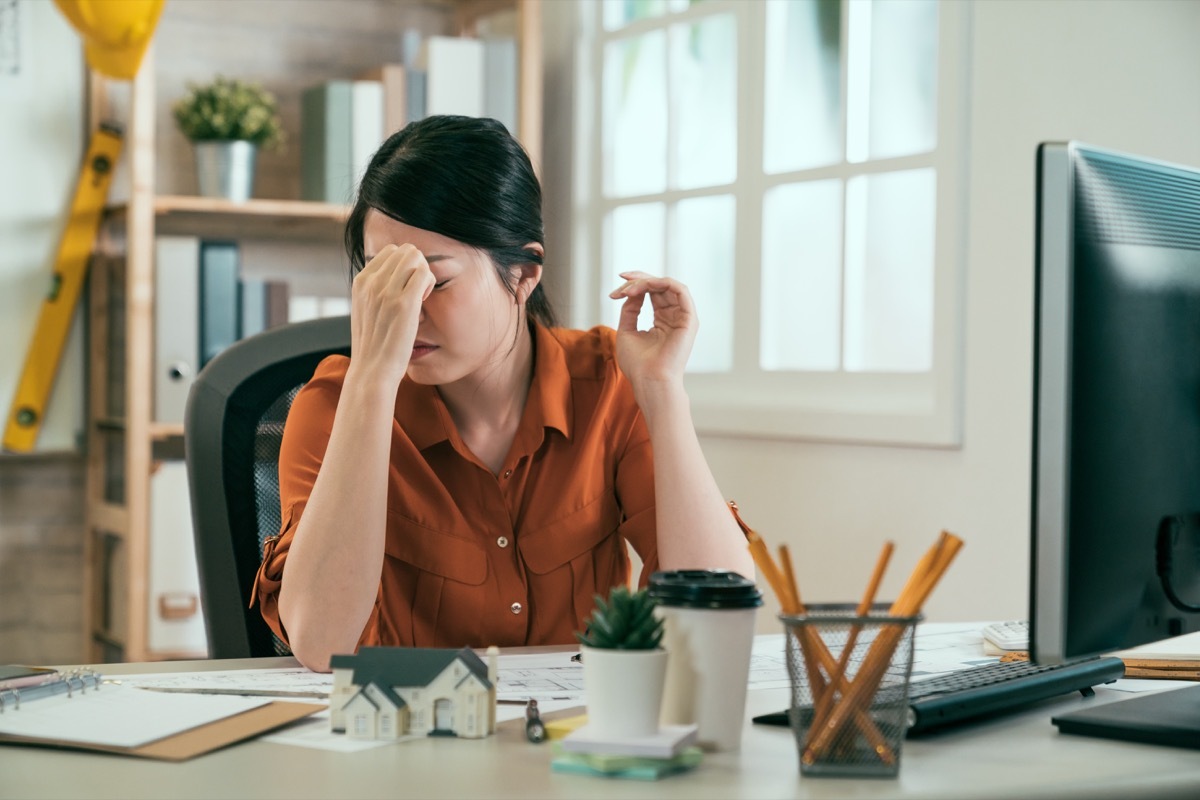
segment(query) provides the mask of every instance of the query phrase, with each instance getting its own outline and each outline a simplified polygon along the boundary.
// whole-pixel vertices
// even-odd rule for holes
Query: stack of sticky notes
[[[552,770],[556,771],[640,780],[653,780],[693,768],[701,762],[702,751],[694,745],[697,733],[697,725],[665,725],[653,736],[619,740],[597,737],[584,725],[555,743],[555,756],[551,763]]]

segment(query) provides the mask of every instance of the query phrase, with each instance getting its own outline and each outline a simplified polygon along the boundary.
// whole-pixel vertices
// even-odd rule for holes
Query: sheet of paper
[[[144,674],[119,676],[119,680],[124,685],[173,689],[229,691],[245,690],[287,693],[307,692],[328,697],[332,687],[332,674],[313,672],[302,667],[285,668]]]
[[[498,664],[497,699],[537,699],[540,704],[546,701],[565,701],[582,703],[583,693],[583,675],[581,662],[573,661],[571,653],[562,653],[533,655],[515,654],[506,657],[502,651]]]
[[[60,741],[119,747],[135,747],[264,705],[271,701],[261,698],[172,694],[147,691],[124,685],[105,685],[102,689],[44,698],[23,704],[19,710],[12,710],[0,715],[0,733]]]
[[[1127,657],[1148,660],[1181,661],[1195,661],[1200,662],[1200,632],[1195,632],[1150,643],[1114,653],[1117,657]]]
[[[923,623],[918,626],[912,673],[913,681],[984,664],[995,663],[999,657],[983,654],[982,629],[985,623],[974,622],[970,623]]]

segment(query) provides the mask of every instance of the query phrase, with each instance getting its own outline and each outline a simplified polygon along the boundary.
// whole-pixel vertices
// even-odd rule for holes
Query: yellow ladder
[[[123,131],[115,125],[102,124],[93,134],[80,175],[67,223],[60,242],[50,289],[42,304],[37,324],[8,416],[3,439],[3,449],[27,453],[33,449],[44,419],[46,406],[56,377],[75,309],[81,293],[112,177],[122,144]]]

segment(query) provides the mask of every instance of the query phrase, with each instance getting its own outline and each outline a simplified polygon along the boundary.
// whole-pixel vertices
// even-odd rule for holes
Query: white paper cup
[[[651,592],[660,602],[655,612],[664,620],[663,647],[669,652],[661,719],[663,724],[698,724],[698,745],[708,750],[739,750],[744,721],[745,703],[757,608],[761,603],[761,594],[751,582],[734,572],[690,570],[655,574],[651,580]]]

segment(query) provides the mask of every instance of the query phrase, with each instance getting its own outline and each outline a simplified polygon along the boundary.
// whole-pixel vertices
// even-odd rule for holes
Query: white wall
[[[942,450],[706,437],[703,446],[724,494],[739,501],[747,521],[774,544],[787,542],[798,561],[798,577],[807,601],[853,601],[860,595],[884,539],[893,538],[898,547],[879,597],[892,598],[921,554],[944,528],[961,535],[967,545],[926,607],[927,616],[939,620],[1027,617],[1035,148],[1040,140],[1069,139],[1200,166],[1200,46],[1200,2],[1129,0],[980,0],[974,2],[970,65],[969,204],[964,289],[965,314],[964,429],[962,448]],[[570,198],[555,171],[570,171],[570,163],[547,161],[547,205]],[[570,240],[548,214],[548,242]],[[776,629],[774,602],[759,619],[762,630]],[[548,122],[547,137],[554,137],[558,123]],[[568,65],[549,63],[551,74]]]
[[[51,1],[19,0],[17,5],[19,68],[15,74],[0,74],[0,343],[0,407],[7,416],[44,296],[49,288],[58,244],[72,198],[83,151],[83,68],[79,39]],[[77,314],[37,447],[41,451],[74,449],[82,431],[84,402],[83,331]]]

